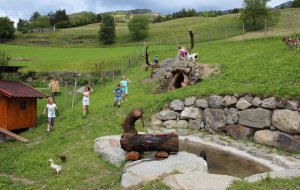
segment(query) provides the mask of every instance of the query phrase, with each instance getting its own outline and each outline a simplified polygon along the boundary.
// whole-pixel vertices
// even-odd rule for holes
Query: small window
[[[23,100],[20,104],[20,108],[21,110],[25,110],[26,108],[26,102],[24,101]]]

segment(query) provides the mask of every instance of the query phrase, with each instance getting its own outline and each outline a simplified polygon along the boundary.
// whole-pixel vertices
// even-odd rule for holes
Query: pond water
[[[205,151],[206,153],[209,173],[217,174],[221,174],[239,177],[240,178],[244,178],[248,176],[256,174],[270,171],[270,169],[256,162],[242,158],[237,156],[214,148],[209,146],[193,142],[187,141],[179,141],[179,150],[184,151],[195,154],[199,156],[201,151]]]

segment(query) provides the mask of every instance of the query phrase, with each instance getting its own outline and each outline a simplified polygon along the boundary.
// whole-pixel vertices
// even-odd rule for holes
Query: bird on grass
[[[48,161],[50,165],[50,167],[54,169],[56,172],[57,175],[62,169],[62,166],[58,165],[55,164],[53,160],[54,159],[49,159]]]

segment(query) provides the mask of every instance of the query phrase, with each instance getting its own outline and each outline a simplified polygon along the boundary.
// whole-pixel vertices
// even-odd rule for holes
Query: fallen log
[[[149,134],[122,134],[120,142],[121,146],[122,149],[129,152],[132,151],[140,152],[153,151],[164,151],[169,153],[170,152],[178,152],[179,150],[179,144],[178,135],[174,133],[170,133],[168,134],[151,135]]]
[[[128,152],[135,151],[135,152],[158,151],[164,151],[168,153],[173,152],[178,152],[179,148],[179,144],[178,135],[174,133],[166,134],[150,135],[152,134],[138,134],[137,130],[135,128],[135,123],[138,119],[142,118],[143,112],[143,110],[139,109],[133,109],[127,116],[122,125],[124,132],[121,137],[120,141],[121,147],[124,150]]]

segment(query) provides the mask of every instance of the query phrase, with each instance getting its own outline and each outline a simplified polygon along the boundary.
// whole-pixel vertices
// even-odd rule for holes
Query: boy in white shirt
[[[56,115],[56,111],[58,111],[58,109],[55,103],[54,104],[54,100],[53,97],[49,97],[48,100],[48,102],[45,108],[44,107],[43,115],[45,115],[47,109],[48,115],[48,121],[47,128],[47,132],[50,132],[50,127],[52,131],[53,127],[54,129],[54,123]]]

